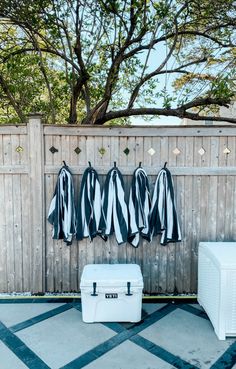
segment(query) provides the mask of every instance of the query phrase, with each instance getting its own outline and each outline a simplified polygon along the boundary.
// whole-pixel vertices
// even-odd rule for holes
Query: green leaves
[[[210,95],[215,98],[229,101],[235,94],[235,82],[233,81],[231,73],[229,74],[231,75],[225,76],[221,75],[211,83]],[[233,72],[235,77],[235,69]]]
[[[20,106],[24,114],[34,110],[42,111],[49,122],[53,122],[53,115],[56,114],[56,120],[62,122],[72,121],[72,104],[75,119],[79,122],[87,118],[87,122],[105,121],[104,116],[111,110],[118,111],[128,107],[139,108],[160,107],[169,111],[201,96],[210,96],[223,101],[235,97],[235,32],[236,6],[233,0],[209,1],[161,0],[155,1],[145,0],[69,0],[2,0],[0,4],[0,14],[4,17],[0,21],[0,71],[11,95],[11,100],[0,84],[0,120],[20,119],[15,107]],[[124,124],[128,122],[125,117],[120,123]]]
[[[163,0],[157,2],[153,2],[153,6],[155,10],[156,14],[159,19],[161,19],[165,18],[168,14],[170,10],[170,7],[167,1]]]

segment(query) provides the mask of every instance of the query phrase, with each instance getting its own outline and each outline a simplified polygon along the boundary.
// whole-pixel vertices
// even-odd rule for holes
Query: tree
[[[45,110],[53,123],[58,117],[58,111],[62,117],[68,112],[68,123],[103,124],[119,118],[126,122],[129,117],[138,115],[151,116],[168,116],[185,117],[197,120],[205,118],[207,109],[216,109],[220,106],[227,106],[235,96],[235,46],[236,6],[234,0],[201,0],[158,0],[40,0],[36,2],[32,0],[2,0],[0,7],[2,45],[0,51],[1,64],[0,69],[0,84],[4,98],[22,121],[29,108],[35,107],[32,101],[37,100],[39,106],[44,101],[41,110]],[[23,101],[17,85],[18,75],[25,80],[25,91],[29,91],[30,101]],[[236,119],[225,118],[225,120],[236,123]],[[212,116],[208,119],[223,120]],[[27,83],[30,78],[32,83]]]

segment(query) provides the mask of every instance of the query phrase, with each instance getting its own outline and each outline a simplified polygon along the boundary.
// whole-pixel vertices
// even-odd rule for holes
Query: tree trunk
[[[74,94],[73,92],[70,100],[70,110],[68,122],[70,124],[76,124],[77,122],[77,103],[78,97],[77,100]]]
[[[83,76],[79,76],[77,79],[72,91],[72,94],[70,102],[70,112],[68,122],[70,124],[76,124],[77,122],[77,103],[80,95],[82,91],[83,86],[88,79],[88,75],[84,74]]]
[[[88,124],[94,125],[98,119],[101,120],[104,118],[109,101],[103,99],[91,110],[83,120],[82,123],[83,124],[85,125]]]

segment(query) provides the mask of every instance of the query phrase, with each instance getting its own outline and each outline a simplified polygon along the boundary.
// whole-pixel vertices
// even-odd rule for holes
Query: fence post
[[[44,245],[45,241],[44,230],[44,155],[43,138],[42,115],[38,113],[29,114],[28,132],[29,158],[30,193],[30,229],[31,251],[31,292],[36,293],[44,292],[45,285],[44,270]]]

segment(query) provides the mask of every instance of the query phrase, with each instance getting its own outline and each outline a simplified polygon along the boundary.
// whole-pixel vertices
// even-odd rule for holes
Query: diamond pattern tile
[[[75,369],[79,368],[96,369],[104,368],[115,369],[172,369],[177,368],[190,369],[209,369],[218,368],[223,369],[236,368],[235,360],[236,346],[236,338],[228,338],[224,341],[219,341],[204,310],[197,304],[147,303],[142,304],[142,321],[138,323],[99,323],[87,324],[82,322],[81,311],[81,305],[79,301],[75,303],[48,304],[43,301],[39,303],[19,303],[15,304],[11,303],[0,303],[0,369],[23,369],[28,367],[34,369],[38,368],[53,369]]]
[[[112,350],[103,356],[94,361],[88,365],[83,368],[90,369],[108,368],[117,369],[158,369],[156,368],[165,369],[172,369],[173,366],[158,358],[153,355],[144,349],[129,341],[123,343]]]
[[[45,303],[36,304],[26,303],[22,303],[20,304],[0,304],[0,321],[1,321],[8,327],[12,326],[16,324],[33,318],[39,315],[40,314],[50,311],[53,309],[63,305],[65,304],[57,303],[49,303],[51,304]]]
[[[234,339],[229,339],[226,341],[219,341],[215,334],[210,321],[181,310],[182,309],[178,309],[140,333],[141,336],[164,348],[166,350],[186,361],[202,369],[209,369],[212,364],[217,360],[232,343]]]
[[[57,369],[71,361],[97,345],[112,337],[116,333],[100,324],[87,324],[82,322],[81,314],[78,310],[72,309],[59,315],[53,317],[19,332],[16,335],[48,365],[52,369]]]
[[[1,369],[27,369],[28,367],[7,347],[4,343],[0,342],[0,350],[1,366],[0,364]]]

